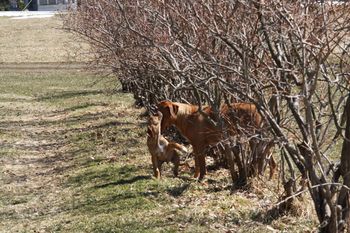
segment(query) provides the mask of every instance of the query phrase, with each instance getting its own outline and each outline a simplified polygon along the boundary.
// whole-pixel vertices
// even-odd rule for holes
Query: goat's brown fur
[[[181,153],[187,153],[187,148],[179,144],[174,142],[170,142],[161,135],[161,125],[162,115],[159,111],[158,115],[150,116],[148,125],[147,138],[147,145],[152,157],[152,162],[154,174],[156,178],[161,178],[161,167],[164,162],[171,162],[175,165],[173,170],[174,176],[178,176],[178,170],[180,163],[180,157]]]
[[[158,104],[158,110],[164,115],[161,124],[161,128],[162,132],[167,128],[172,125],[176,126],[183,136],[184,136],[189,140],[193,147],[193,152],[195,159],[195,178],[203,179],[206,173],[205,152],[208,145],[212,145],[221,141],[225,136],[220,128],[212,123],[210,119],[216,119],[211,107],[205,107],[199,112],[199,106],[168,101],[163,101]],[[230,105],[223,105],[220,110],[220,115],[225,121],[228,126],[228,135],[236,135],[240,133],[240,127],[254,135],[255,130],[260,128],[262,123],[261,115],[259,114],[255,105],[248,103],[234,103]]]

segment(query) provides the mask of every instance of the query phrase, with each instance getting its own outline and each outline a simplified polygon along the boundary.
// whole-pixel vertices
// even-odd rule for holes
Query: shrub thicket
[[[318,1],[275,1],[169,0],[165,1],[145,0],[130,1],[124,0],[87,0],[81,3],[77,12],[72,12],[66,18],[66,28],[80,35],[90,43],[94,65],[111,69],[121,82],[125,90],[133,92],[137,100],[148,108],[160,100],[167,99],[197,104],[201,107],[205,104],[210,105],[216,114],[214,121],[224,130],[227,126],[218,113],[219,106],[226,102],[253,102],[265,120],[265,129],[258,135],[254,135],[238,125],[239,133],[234,137],[228,137],[222,143],[226,151],[238,146],[241,150],[240,158],[235,158],[237,165],[248,169],[256,152],[249,150],[248,143],[258,140],[260,152],[272,142],[279,147],[281,179],[285,187],[287,196],[291,197],[301,189],[308,188],[316,209],[322,232],[338,232],[350,227],[349,193],[350,179],[349,113],[350,106],[349,93],[350,49],[349,38],[350,6],[348,2],[337,3]],[[343,140],[343,150],[339,153],[333,148],[337,140]],[[229,159],[233,153],[224,153]]]

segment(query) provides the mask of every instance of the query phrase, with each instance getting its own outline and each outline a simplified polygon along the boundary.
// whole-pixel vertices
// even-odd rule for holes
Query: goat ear
[[[177,114],[179,109],[179,106],[174,104],[173,106],[174,112],[174,114]]]
[[[157,111],[157,114],[160,120],[162,119],[163,115],[160,111]]]
[[[152,139],[153,135],[153,132],[150,127],[147,127],[147,136],[151,137]]]
[[[179,106],[175,104],[172,104],[172,106],[168,108],[170,108],[170,113],[173,117],[177,117],[176,116],[178,112]]]

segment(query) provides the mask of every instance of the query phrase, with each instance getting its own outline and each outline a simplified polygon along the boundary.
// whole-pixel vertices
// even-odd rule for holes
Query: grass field
[[[10,46],[0,47],[0,61],[4,61],[0,76],[0,232],[201,232],[303,232],[312,231],[317,228],[315,215],[309,202],[298,203],[301,206],[288,215],[273,219],[269,213],[282,194],[276,178],[270,181],[263,177],[252,181],[248,189],[236,190],[231,187],[228,172],[224,170],[209,171],[208,178],[201,184],[192,179],[192,170],[181,169],[179,178],[172,178],[170,165],[165,167],[164,177],[160,180],[153,179],[151,175],[151,161],[145,143],[146,139],[145,118],[139,117],[143,110],[134,108],[132,97],[119,91],[114,78],[104,78],[81,71],[73,63],[70,69],[58,64],[68,61],[70,51],[63,52],[64,44],[47,44],[46,47],[34,54],[28,49],[37,45],[33,41],[34,45],[29,44],[17,49],[28,56],[19,56],[11,51]],[[37,31],[31,29],[35,25],[44,39],[59,38],[62,42],[71,36],[47,25],[60,25],[57,18],[18,21],[0,17],[0,31],[7,27],[19,32],[12,35],[13,40],[21,35],[31,35]],[[0,36],[0,44],[7,40],[4,36]],[[45,62],[53,63],[52,67],[47,68]],[[49,55],[56,49],[58,56]],[[36,63],[28,65],[28,59]],[[85,58],[74,58],[76,62]],[[22,22],[30,26],[23,27]]]
[[[67,62],[80,62],[86,60],[84,56],[76,56],[83,51],[87,44],[77,43],[77,39],[68,34],[62,30],[62,25],[60,17],[47,18],[28,19],[24,20],[12,19],[9,17],[1,17],[0,24],[0,64],[3,63],[44,62],[48,63]]]

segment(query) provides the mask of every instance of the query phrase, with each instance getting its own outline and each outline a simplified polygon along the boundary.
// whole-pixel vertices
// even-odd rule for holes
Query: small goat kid
[[[187,148],[179,144],[174,142],[170,142],[161,135],[161,127],[162,113],[158,112],[158,115],[150,116],[148,124],[147,135],[147,145],[152,157],[152,162],[154,174],[156,178],[161,178],[161,167],[164,162],[172,162],[174,165],[173,172],[175,177],[178,176],[178,170],[180,163],[180,155],[183,153],[188,153]]]

